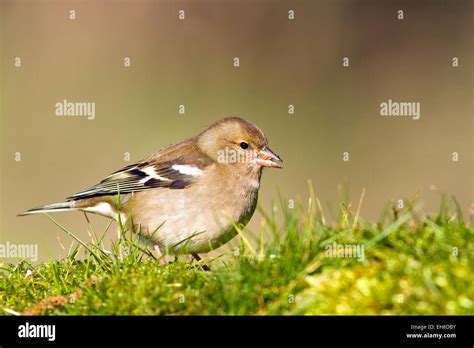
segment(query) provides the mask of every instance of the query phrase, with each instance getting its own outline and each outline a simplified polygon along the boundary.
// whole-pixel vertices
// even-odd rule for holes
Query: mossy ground
[[[240,247],[215,258],[191,263],[182,256],[162,267],[128,238],[126,230],[122,225],[124,236],[109,252],[102,251],[102,238],[95,237],[92,242],[77,245],[68,258],[35,266],[24,261],[14,265],[3,265],[0,274],[0,314],[57,315],[308,315],[315,314],[462,315],[474,314],[474,283],[471,278],[474,255],[474,229],[467,226],[454,204],[451,214],[447,202],[443,201],[441,212],[435,217],[421,216],[411,203],[402,211],[393,210],[383,216],[378,223],[370,223],[364,220],[347,205],[341,205],[340,214],[335,224],[327,224],[313,196],[308,207],[297,206],[291,209],[282,204],[283,213],[267,215],[261,210],[264,221],[262,231],[256,235],[244,230],[240,236]],[[352,257],[329,257],[326,245],[364,245],[364,256],[362,260]],[[86,257],[78,258],[78,250],[86,249]],[[205,272],[201,266],[205,263],[212,269]]]

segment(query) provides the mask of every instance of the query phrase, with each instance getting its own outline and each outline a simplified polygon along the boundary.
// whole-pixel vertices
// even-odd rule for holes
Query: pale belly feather
[[[219,195],[225,199],[217,202],[214,198],[214,192],[196,187],[189,190],[173,190],[165,189],[158,195],[152,193],[152,191],[142,192],[136,195],[132,204],[132,218],[136,229],[140,226],[143,235],[149,238],[163,248],[174,254],[181,253],[202,253],[215,249],[233,238],[237,233],[235,224],[246,225],[252,216],[256,207],[258,192],[258,187],[251,190],[249,194],[244,197],[230,190],[227,195]],[[146,201],[147,210],[141,209]],[[225,209],[221,207],[230,207],[231,209]]]

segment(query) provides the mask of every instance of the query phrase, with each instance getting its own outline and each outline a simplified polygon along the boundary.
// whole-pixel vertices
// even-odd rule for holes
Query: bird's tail
[[[78,210],[75,206],[75,202],[73,201],[68,201],[70,202],[66,202],[50,204],[33,208],[19,214],[16,216],[23,216],[32,214],[43,213],[56,212],[65,211]]]

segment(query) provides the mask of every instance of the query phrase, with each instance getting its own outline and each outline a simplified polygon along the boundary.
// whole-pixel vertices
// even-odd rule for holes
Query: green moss
[[[162,267],[153,257],[146,257],[137,245],[125,238],[108,254],[101,251],[101,240],[80,247],[89,249],[84,260],[78,260],[76,251],[67,259],[33,266],[25,262],[4,266],[0,276],[0,308],[8,309],[1,314],[8,315],[12,310],[22,313],[54,315],[184,315],[345,314],[431,315],[474,314],[474,283],[471,278],[474,255],[474,230],[447,212],[444,201],[442,212],[435,218],[417,216],[415,209],[409,208],[384,222],[376,224],[368,223],[345,208],[341,209],[339,222],[333,225],[325,225],[323,213],[312,206],[305,208],[298,206],[293,209],[283,208],[283,220],[262,213],[265,220],[262,235],[271,235],[267,242],[259,236],[255,238],[258,242],[249,242],[249,232],[244,232],[238,256],[234,251],[214,260],[204,260],[212,269],[208,272],[203,271],[199,264],[187,262],[183,257]],[[328,257],[326,246],[334,243],[364,246],[364,257],[360,260],[349,257]],[[26,270],[32,270],[33,274],[25,278]]]

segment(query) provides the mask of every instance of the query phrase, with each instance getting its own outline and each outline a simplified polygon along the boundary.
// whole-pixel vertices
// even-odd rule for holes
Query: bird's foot
[[[159,261],[160,266],[166,265],[165,264],[165,263],[163,255],[161,252],[160,248],[159,248],[158,244],[154,244],[153,247],[155,251],[156,255],[156,256]]]
[[[195,253],[191,255],[193,256],[193,257],[197,262],[198,260],[198,262],[202,260],[200,256],[196,253]],[[204,271],[209,271],[211,270],[210,267],[205,264],[202,264],[201,266]]]

